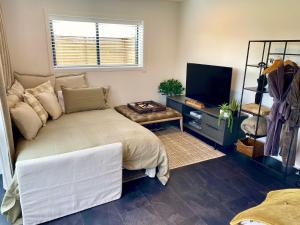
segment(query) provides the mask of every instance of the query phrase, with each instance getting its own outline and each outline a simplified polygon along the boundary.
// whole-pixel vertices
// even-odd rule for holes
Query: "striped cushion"
[[[22,99],[22,95],[24,94],[24,88],[16,79],[13,84],[9,90],[6,92],[10,95],[16,95],[20,98],[18,99]]]
[[[48,118],[48,114],[38,100],[31,94],[27,92],[23,95],[25,103],[26,103],[32,107],[33,109],[37,114],[41,120],[43,125],[44,126],[45,126]]]
[[[24,90],[27,92],[35,96],[36,96],[41,93],[43,92],[47,92],[54,93],[54,90],[52,86],[50,81],[46,81],[48,82],[43,83],[40,85],[34,88]]]

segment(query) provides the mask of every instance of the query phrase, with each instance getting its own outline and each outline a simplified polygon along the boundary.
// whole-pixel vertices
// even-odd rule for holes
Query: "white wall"
[[[181,3],[180,17],[179,46],[177,64],[177,72],[178,78],[184,81],[185,77],[186,63],[191,62],[226,66],[230,66],[234,68],[234,73],[232,85],[233,95],[239,98],[241,92],[248,40],[271,39],[300,39],[300,31],[299,27],[300,15],[299,11],[300,3],[298,0],[287,0],[283,1],[275,0],[255,0],[249,1],[227,0],[186,0]],[[250,96],[249,92],[246,97],[254,99],[254,95]],[[300,166],[300,149],[299,151],[298,166]],[[255,83],[256,75],[250,82]]]
[[[110,72],[99,71],[88,72],[89,81],[95,85],[111,85],[111,102],[113,105],[140,100],[160,100],[161,98],[157,92],[157,88],[160,81],[174,75],[175,70],[174,68],[177,38],[178,15],[179,3],[160,0],[54,0],[1,0],[7,26],[7,33],[13,69],[20,72],[29,73],[50,73],[48,46],[46,32],[45,12],[64,15],[93,16],[106,18],[132,20],[144,20],[145,31],[144,38],[144,62],[145,66],[144,70],[134,71],[116,71]]]
[[[234,67],[234,75],[232,85],[233,95],[240,96],[248,40],[255,39],[300,39],[300,31],[299,27],[300,15],[299,10],[300,4],[299,0],[263,0],[242,1],[234,0],[185,0],[180,3],[162,0],[25,0],[0,0],[4,11],[5,20],[7,24],[7,33],[13,67],[16,71],[32,73],[50,73],[49,58],[44,10],[58,14],[67,14],[83,16],[93,16],[120,19],[142,19],[145,23],[145,69],[141,71],[123,71],[105,72],[97,71],[88,73],[89,80],[96,85],[112,85],[111,103],[115,105],[131,101],[148,99],[161,100],[157,92],[158,83],[164,79],[175,76],[185,82],[186,62],[190,62],[228,66]],[[252,99],[255,96],[247,96]]]

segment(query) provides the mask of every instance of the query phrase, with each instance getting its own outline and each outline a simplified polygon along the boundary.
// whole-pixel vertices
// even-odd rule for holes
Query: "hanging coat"
[[[280,134],[282,129],[282,126],[285,120],[283,115],[284,109],[285,111],[286,102],[285,102],[294,74],[287,73],[282,62],[275,71],[270,72],[268,76],[268,80],[270,96],[273,97],[273,103],[270,114],[269,113],[268,120],[267,137],[264,151],[266,155],[278,155],[279,151]]]
[[[288,94],[286,100],[286,107],[283,114],[286,121],[284,125],[281,133],[280,144],[280,153],[282,157],[284,167],[285,166],[290,166],[290,167],[294,166],[296,158],[297,146],[298,131],[300,124],[300,68],[294,77]]]

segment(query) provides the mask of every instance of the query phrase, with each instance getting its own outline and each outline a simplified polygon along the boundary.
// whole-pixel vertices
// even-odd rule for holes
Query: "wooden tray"
[[[143,102],[139,102],[129,103],[127,105],[128,107],[136,112],[141,114],[144,113],[149,113],[154,112],[165,111],[167,107],[159,103],[152,101],[141,101]]]

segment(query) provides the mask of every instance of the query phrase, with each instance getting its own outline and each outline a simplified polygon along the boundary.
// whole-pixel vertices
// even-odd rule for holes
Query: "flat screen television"
[[[224,103],[229,103],[230,99],[230,95],[232,74],[232,68],[228,67],[224,67],[208,65],[188,63],[187,66],[186,91],[186,97],[196,100],[203,103],[208,106],[216,106],[220,105]]]

